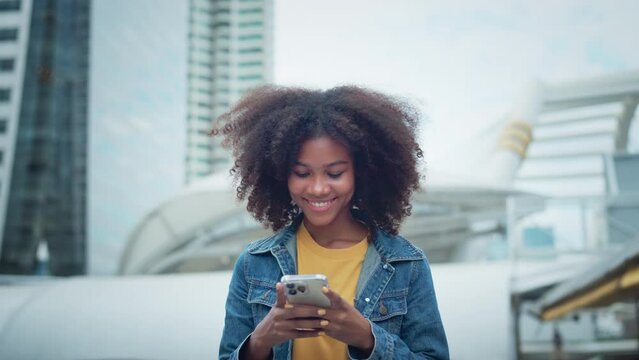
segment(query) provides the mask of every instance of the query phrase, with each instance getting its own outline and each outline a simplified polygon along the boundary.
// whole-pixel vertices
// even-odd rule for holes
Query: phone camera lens
[[[307,290],[306,289],[304,285],[299,285],[301,286],[298,286],[297,290],[302,293],[303,293]]]
[[[294,288],[295,285],[292,283],[288,283],[287,282],[286,287],[290,289]]]
[[[291,289],[287,292],[291,295],[294,295],[298,292],[294,289]]]

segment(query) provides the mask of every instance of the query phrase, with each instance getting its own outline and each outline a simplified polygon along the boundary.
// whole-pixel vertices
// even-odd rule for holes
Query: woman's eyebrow
[[[330,167],[338,165],[347,164],[349,163],[349,161],[343,160],[339,160],[325,165],[325,167]]]
[[[348,164],[350,162],[346,160],[338,160],[322,166],[327,167],[331,167],[344,164]],[[299,161],[295,161],[295,166],[302,166],[306,167],[311,168],[312,166]]]

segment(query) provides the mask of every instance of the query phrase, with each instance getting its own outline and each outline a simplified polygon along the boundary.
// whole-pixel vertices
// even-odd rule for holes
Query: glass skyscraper
[[[1,58],[0,63],[12,61],[24,63],[24,75],[15,74],[16,89],[21,90],[19,108],[4,126],[13,128],[11,146],[12,159],[7,160],[2,175],[3,196],[4,222],[1,231],[0,273],[29,274],[34,272],[36,264],[36,249],[41,242],[47,245],[50,253],[49,269],[52,274],[66,276],[86,273],[87,152],[88,146],[88,83],[90,16],[90,0],[39,0],[35,1],[0,1],[0,9],[11,4],[14,11],[23,14],[15,18],[27,18],[28,28],[4,27],[0,28],[0,39],[5,33],[26,45],[26,59],[19,59],[20,51],[15,52],[16,58]]]

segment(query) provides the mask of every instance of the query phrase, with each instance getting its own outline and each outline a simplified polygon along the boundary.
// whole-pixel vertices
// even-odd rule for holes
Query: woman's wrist
[[[362,335],[360,340],[356,346],[361,353],[368,357],[372,352],[374,348],[375,343],[375,339],[372,332],[372,327],[370,323],[366,319],[366,325],[364,328],[365,330],[361,332]]]
[[[271,347],[264,343],[261,337],[254,332],[247,340],[240,352],[240,359],[271,359]]]

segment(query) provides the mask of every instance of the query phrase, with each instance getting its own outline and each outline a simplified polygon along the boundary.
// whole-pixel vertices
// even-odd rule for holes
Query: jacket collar
[[[426,259],[422,250],[416,247],[407,240],[401,236],[393,236],[383,231],[377,227],[373,227],[374,231],[373,237],[373,244],[382,262],[409,261]],[[261,254],[278,250],[285,248],[294,249],[291,245],[295,243],[295,236],[297,228],[302,220],[299,216],[293,223],[277,233],[268,237],[250,244],[247,250],[250,254]],[[359,218],[360,214],[354,213]]]

